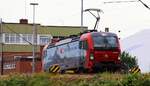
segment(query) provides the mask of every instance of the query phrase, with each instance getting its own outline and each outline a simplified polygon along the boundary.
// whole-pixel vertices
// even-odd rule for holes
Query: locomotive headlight
[[[119,58],[118,56],[118,60],[121,60],[120,56]]]
[[[90,54],[90,60],[94,60],[94,55],[92,54]]]

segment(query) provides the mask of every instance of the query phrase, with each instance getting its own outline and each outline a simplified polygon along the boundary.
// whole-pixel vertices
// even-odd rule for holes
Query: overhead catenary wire
[[[146,8],[150,10],[150,7],[142,1],[140,0],[138,1],[141,2]]]
[[[138,2],[139,0],[134,1],[136,0],[132,1],[112,1],[104,2],[104,4],[109,3],[127,3],[134,2]]]
[[[141,0],[135,0],[133,1],[113,1],[103,2],[104,4],[111,3],[128,3],[135,2],[139,2],[143,5],[145,5],[143,6],[150,10],[150,7],[145,3]]]

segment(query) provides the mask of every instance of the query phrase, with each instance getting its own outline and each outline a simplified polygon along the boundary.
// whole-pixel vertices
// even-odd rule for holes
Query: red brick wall
[[[31,60],[29,61],[20,61],[16,62],[16,71],[20,73],[32,73],[32,61]],[[41,61],[36,61],[35,66],[35,72],[41,72],[41,68],[42,64],[41,66]]]
[[[3,69],[3,74],[7,74],[16,72],[19,73],[31,73],[32,71],[32,58],[28,59],[29,60],[14,59],[14,56],[21,56],[22,58],[26,58],[28,56],[32,56],[32,52],[3,52],[3,65],[6,64],[15,64],[16,67],[13,69]],[[41,69],[42,65],[41,67],[42,62],[41,64],[41,55],[40,53],[36,53],[36,58],[37,56],[40,60],[37,60],[36,63],[35,67],[36,65],[35,72],[40,72],[42,68]],[[1,71],[1,66],[0,67],[0,73]],[[0,64],[1,65],[1,61]]]

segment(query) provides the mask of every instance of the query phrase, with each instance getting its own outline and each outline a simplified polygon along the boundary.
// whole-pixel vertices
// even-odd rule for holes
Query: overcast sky
[[[4,22],[15,22],[13,23],[19,22],[20,17],[21,18],[27,18],[31,24],[32,20],[32,11],[33,13],[32,6],[30,6],[31,1],[32,2],[38,2],[39,4],[36,8],[36,20],[35,18],[36,23],[39,23],[43,25],[58,25],[63,26],[61,25],[70,26],[80,26],[80,16],[81,0],[0,0],[0,18],[2,18]],[[99,30],[104,30],[105,27],[109,27],[111,31],[117,33],[118,30],[121,30],[121,34],[120,32],[119,35],[122,39],[123,38],[133,34],[138,31],[142,30],[143,29],[150,29],[150,10],[144,7],[141,3],[137,2],[131,3],[123,3],[105,4],[102,2],[106,1],[116,1],[114,0],[84,0],[84,9],[91,8],[97,8],[101,9],[105,12],[101,14],[101,18],[99,28]],[[84,26],[88,26],[90,30],[91,29],[93,28],[95,23],[95,19],[93,16],[86,12],[85,14],[84,12]],[[141,0],[144,2],[148,5],[150,6],[150,0]],[[129,1],[127,0],[115,0],[118,1]]]

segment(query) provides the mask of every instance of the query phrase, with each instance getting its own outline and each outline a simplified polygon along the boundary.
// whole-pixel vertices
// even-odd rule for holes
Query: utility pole
[[[0,59],[1,63],[1,75],[3,75],[3,35],[2,22],[2,18],[0,18],[0,41],[1,47],[1,51],[0,56],[1,54],[0,58],[1,57]]]
[[[32,46],[32,73],[36,72],[35,71],[35,60],[36,56],[35,58],[36,54],[35,56],[36,51],[35,53],[36,49],[37,41],[37,33],[36,35],[37,32],[35,24],[35,6],[39,4],[37,3],[31,3],[29,4],[33,6],[33,37],[32,35],[33,40],[32,43],[33,41]]]

